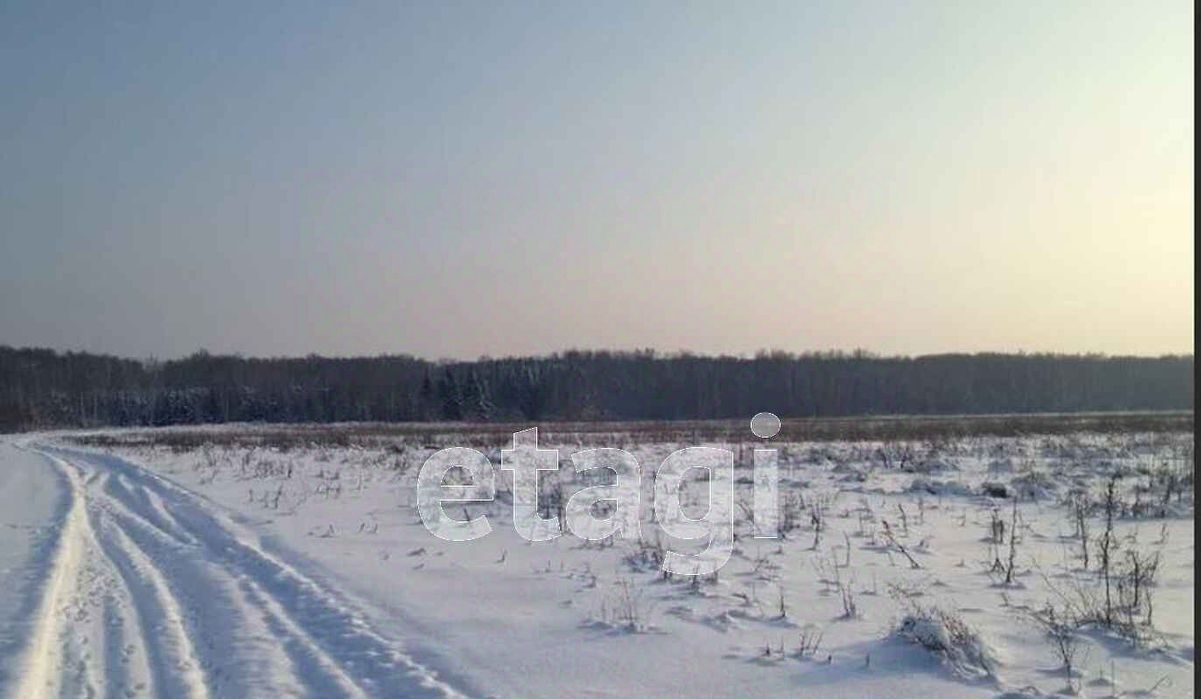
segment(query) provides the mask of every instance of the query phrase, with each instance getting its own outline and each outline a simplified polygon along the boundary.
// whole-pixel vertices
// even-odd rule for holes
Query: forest
[[[1024,413],[1193,409],[1194,361],[1192,354],[1151,357],[1043,354],[946,354],[911,357],[837,352],[797,354],[765,351],[753,357],[665,354],[652,351],[570,351],[539,357],[482,358],[472,361],[431,361],[411,356],[259,358],[201,353],[166,361],[130,359],[98,354],[0,346],[0,431],[62,427],[137,426],[239,422],[308,423],[355,421],[446,421],[659,420],[741,418],[766,410],[784,417]]]

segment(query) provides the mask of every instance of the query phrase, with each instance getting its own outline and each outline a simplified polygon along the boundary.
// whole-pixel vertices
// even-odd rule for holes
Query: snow
[[[969,437],[935,443],[767,444],[779,450],[781,521],[796,520],[783,539],[757,539],[739,507],[734,556],[715,576],[664,576],[657,563],[673,545],[651,523],[651,478],[643,476],[642,541],[585,542],[570,535],[529,543],[511,525],[511,492],[499,467],[497,500],[469,506],[469,515],[487,514],[493,532],[469,543],[440,540],[424,528],[415,505],[417,471],[435,448],[457,444],[455,433],[400,446],[383,435],[361,444],[274,447],[221,438],[246,427],[196,430],[214,443],[195,449],[166,449],[138,432],[113,433],[121,443],[101,448],[78,446],[70,434],[19,436],[0,443],[0,477],[4,485],[1,694],[79,696],[87,693],[174,696],[495,696],[499,697],[790,696],[850,697],[1049,695],[1067,688],[1060,661],[1030,613],[1079,590],[1097,590],[1096,560],[1084,571],[1067,496],[1080,489],[1098,499],[1107,474],[1118,468],[1129,512],[1115,522],[1120,551],[1160,553],[1152,630],[1137,644],[1092,624],[1080,627],[1077,688],[1084,696],[1192,696],[1194,689],[1194,549],[1191,483],[1164,505],[1154,475],[1169,469],[1192,473],[1192,434]],[[1015,574],[1009,584],[990,565],[1009,550],[988,543],[994,520],[1012,521],[1012,500],[1018,494]],[[611,445],[630,449],[647,474],[684,443],[636,444],[614,434]],[[754,485],[746,445],[730,445],[736,456],[737,500],[750,504]],[[704,511],[703,482],[689,482],[685,508]],[[566,460],[557,476],[567,494],[581,487]],[[984,672],[962,671],[971,655],[986,659]],[[1092,537],[1102,532],[1104,520],[1095,509],[1088,520]],[[554,444],[565,461],[581,443]],[[951,636],[972,640],[948,657]],[[505,443],[484,447],[494,464]],[[802,653],[802,635],[821,644]],[[821,510],[820,537],[810,516]]]
[[[57,539],[27,632],[28,643],[9,682],[14,697],[148,694],[173,697],[312,696],[368,697],[400,692],[405,696],[455,697],[458,693],[406,654],[398,644],[378,634],[353,605],[291,563],[208,502],[147,471],[112,456],[34,445],[34,449],[66,483],[67,511],[56,520]]]

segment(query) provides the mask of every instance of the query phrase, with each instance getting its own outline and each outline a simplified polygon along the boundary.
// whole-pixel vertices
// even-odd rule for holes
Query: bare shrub
[[[1120,505],[1117,494],[1117,483],[1120,476],[1116,473],[1107,480],[1104,503],[1105,521],[1105,529],[1098,542],[1100,574],[1104,583],[1104,615],[1103,622],[1106,627],[1113,628],[1115,620],[1112,587],[1114,554],[1118,545],[1113,529],[1114,519]]]
[[[799,646],[797,654],[799,658],[810,658],[814,657],[820,647],[824,633],[818,626],[810,624],[801,629],[799,636]]]
[[[901,554],[905,556],[913,569],[921,569],[922,567],[909,552],[906,547],[897,540],[887,520],[881,520],[884,534],[891,545],[898,550]]]
[[[602,602],[601,613],[601,621],[635,633],[643,632],[648,629],[647,620],[649,612],[642,590],[636,588],[632,581],[627,579],[620,579],[614,583],[614,587]]]
[[[1005,568],[1005,584],[1010,585],[1013,583],[1016,564],[1016,558],[1018,538],[1018,520],[1017,497],[1012,500],[1012,518],[1009,530],[1009,552],[1007,562]]]
[[[994,677],[997,665],[994,653],[981,636],[956,613],[933,606],[925,606],[910,601],[908,610],[895,625],[893,632],[895,636],[919,645],[936,654],[956,672],[969,677]]]
[[[1068,691],[1072,694],[1077,693],[1079,688],[1076,682],[1077,659],[1081,653],[1076,622],[1069,614],[1057,608],[1049,601],[1042,609],[1031,611],[1028,616],[1044,631],[1064,669]]]
[[[838,584],[840,599],[844,613],[843,616],[846,619],[853,619],[858,617],[858,612],[854,589],[853,588],[853,580],[844,583],[840,580]]]

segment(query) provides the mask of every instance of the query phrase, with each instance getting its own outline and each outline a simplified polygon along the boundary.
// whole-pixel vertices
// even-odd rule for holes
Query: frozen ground
[[[416,474],[430,452],[462,442],[481,448],[494,462],[508,442],[453,434],[347,439],[256,437],[255,429],[206,427],[182,442],[134,431],[80,445],[73,435],[25,435],[0,442],[0,567],[0,692],[15,696],[226,696],[773,697],[1037,696],[1069,691],[1069,679],[1046,623],[1051,604],[1061,640],[1076,649],[1070,687],[1083,696],[1193,696],[1194,653],[1193,434],[1087,434],[768,445],[779,449],[781,539],[755,539],[745,507],[737,507],[735,555],[714,577],[665,576],[657,564],[665,549],[677,548],[650,521],[649,475],[671,451],[689,445],[614,434],[540,445],[560,448],[564,466],[545,482],[542,499],[549,514],[583,483],[571,474],[570,454],[585,446],[621,446],[638,456],[646,475],[641,540],[526,542],[512,528],[509,489],[499,468],[497,500],[471,506],[468,515],[488,514],[494,531],[475,542],[443,542],[424,528],[414,506]],[[750,444],[735,446],[737,501],[751,503]],[[700,480],[688,483],[685,509],[698,517],[707,507]],[[1106,614],[1101,547],[1110,542],[1111,613]],[[1114,473],[1113,532],[1106,538],[1105,486]],[[1084,566],[1080,519],[1087,531],[1090,559]]]

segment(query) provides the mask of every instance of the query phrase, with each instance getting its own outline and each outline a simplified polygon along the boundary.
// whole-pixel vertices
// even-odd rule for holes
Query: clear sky
[[[1193,352],[1194,9],[1192,2],[569,2],[271,3],[0,3],[0,343],[171,357],[198,350],[276,355],[405,352],[434,358],[631,347],[718,352],[864,348],[885,353],[1002,350],[1138,353]]]

